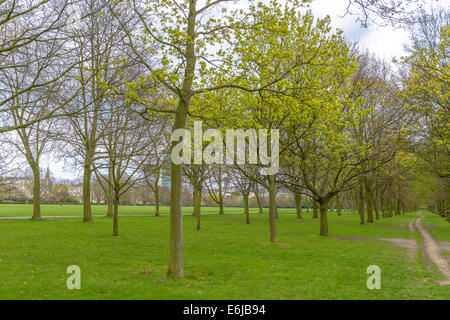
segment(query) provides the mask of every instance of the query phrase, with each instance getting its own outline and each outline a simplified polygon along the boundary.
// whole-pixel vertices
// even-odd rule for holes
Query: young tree
[[[114,195],[113,236],[118,236],[118,209],[120,198],[123,195],[139,181],[145,179],[144,175],[138,176],[137,174],[142,171],[142,167],[147,161],[150,155],[149,150],[149,128],[146,121],[132,110],[126,102],[124,105],[118,104],[113,106],[108,114],[104,114],[99,123],[103,133],[99,142],[99,155],[93,165],[96,171],[103,181],[110,184]],[[111,174],[111,178],[107,179],[109,174]]]

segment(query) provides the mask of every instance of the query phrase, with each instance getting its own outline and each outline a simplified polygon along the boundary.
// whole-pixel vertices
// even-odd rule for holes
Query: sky
[[[357,16],[353,15],[345,15],[348,3],[348,0],[313,0],[311,7],[314,16],[323,17],[330,14],[333,27],[343,29],[345,37],[348,41],[358,40],[366,48],[375,53],[381,58],[391,61],[394,57],[399,58],[405,55],[404,45],[408,43],[409,38],[409,34],[406,30],[389,26],[379,26],[372,24],[365,28],[361,27],[360,22],[356,21]],[[82,173],[81,169],[78,171],[68,167],[65,167],[63,162],[59,161],[53,157],[42,160],[42,167],[46,168],[49,164],[51,173],[55,178],[62,179],[77,179],[81,177]],[[450,0],[424,0],[424,7],[428,8],[440,6],[449,9],[450,7]],[[242,6],[245,1],[238,1],[233,5]]]

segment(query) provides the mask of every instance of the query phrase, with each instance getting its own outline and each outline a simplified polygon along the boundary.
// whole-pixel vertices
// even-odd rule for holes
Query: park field
[[[41,204],[41,216],[83,216],[83,209],[82,205],[78,205],[66,204],[62,205],[46,204]],[[33,210],[32,204],[0,204],[0,217],[7,217],[18,216],[16,217],[32,216]],[[119,207],[119,215],[155,215],[155,206],[129,206],[123,205]],[[91,205],[93,215],[106,215],[107,211],[107,205]],[[219,213],[219,207],[202,207],[202,212],[207,213]],[[170,210],[170,206],[160,206],[160,214],[169,214]],[[243,209],[228,207],[223,209],[226,212],[238,212]],[[183,213],[193,213],[193,207],[187,206],[183,208]],[[253,208],[251,211],[259,211]]]
[[[169,256],[169,216],[153,217],[153,207],[120,207],[120,214],[148,214],[148,217],[126,216],[119,217],[119,237],[112,237],[112,219],[108,217],[96,217],[93,223],[84,223],[78,218],[30,220],[0,220],[0,299],[446,299],[450,299],[450,286],[440,285],[432,279],[442,279],[435,267],[427,268],[422,259],[422,248],[412,249],[394,245],[380,238],[416,239],[420,243],[420,235],[409,230],[408,224],[418,218],[419,213],[411,213],[377,221],[373,224],[359,225],[359,215],[347,211],[339,218],[334,211],[329,212],[330,237],[319,237],[319,219],[313,219],[311,213],[304,212],[304,220],[298,221],[293,209],[280,209],[280,216],[277,220],[277,230],[280,243],[274,244],[269,242],[268,214],[251,213],[251,223],[246,226],[244,214],[202,215],[202,230],[195,230],[195,218],[189,215],[183,216],[184,242],[184,280],[166,279]],[[449,228],[442,219],[429,213],[422,212],[424,226],[435,228],[429,232],[439,241],[450,241]],[[81,215],[81,206],[44,206],[42,210],[43,215]],[[81,268],[81,290],[66,289],[67,269],[72,264]],[[368,276],[366,270],[372,264],[381,268],[381,290],[368,290],[366,283]],[[24,205],[0,205],[0,216],[31,216],[31,208]],[[94,205],[94,214],[105,214],[106,208]],[[202,212],[217,212],[217,208],[202,208]],[[238,208],[228,208],[227,212],[238,212]],[[186,208],[185,213],[192,213],[192,208]],[[169,209],[161,208],[163,213]]]

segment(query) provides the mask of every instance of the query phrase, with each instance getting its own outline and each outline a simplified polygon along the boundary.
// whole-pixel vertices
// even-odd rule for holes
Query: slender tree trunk
[[[398,197],[396,200],[395,211],[395,215],[399,215],[402,213],[400,212],[401,206],[401,201]]]
[[[37,220],[41,219],[40,206],[40,192],[41,194],[40,185],[40,174],[39,167],[37,164],[33,169],[33,214],[32,219]]]
[[[383,219],[384,218],[386,217],[386,202],[383,195],[383,192],[380,192],[380,207]]]
[[[155,192],[154,190],[155,196],[155,216],[160,216],[160,211],[159,194],[159,187],[156,183],[155,185]]]
[[[194,193],[196,194],[195,199],[194,205],[195,209],[195,213],[197,218],[197,221],[196,230],[200,230],[201,209],[201,196],[202,190],[200,189],[195,189]]]
[[[219,166],[218,189],[219,187],[218,191],[219,209],[219,213],[220,215],[224,215],[224,206],[222,190],[222,168],[223,167]]]
[[[171,192],[170,215],[170,261],[169,265],[168,276],[173,276],[181,278],[184,276],[183,269],[183,253],[182,230],[182,215],[181,194],[182,190],[181,185],[182,169],[182,165],[177,165],[172,162],[171,165]]]
[[[364,207],[364,201],[363,186],[361,182],[359,186],[358,205],[358,210],[360,217],[360,222],[361,224],[365,224]]]
[[[108,205],[107,211],[107,215],[108,217],[112,217],[114,208],[113,209],[114,203],[113,205],[113,200],[112,181],[112,168],[109,168],[108,171],[108,182],[106,187],[106,191],[107,207]]]
[[[159,195],[159,180],[160,176],[159,175],[159,171],[156,177],[154,187],[155,205],[155,216],[160,216],[160,212]]]
[[[249,194],[243,194],[244,206],[244,212],[246,216],[246,224],[250,224],[249,207]]]
[[[316,200],[314,199],[312,199],[313,203],[313,218],[318,218],[318,204]]]
[[[224,204],[222,195],[220,193],[219,198],[219,213],[220,215],[224,215]]]
[[[268,176],[269,184],[269,217],[270,237],[270,241],[274,243],[278,241],[276,229],[276,193],[275,178],[272,174],[271,176]]]
[[[118,228],[118,214],[119,198],[117,194],[115,194],[114,199],[114,207],[113,224],[113,236],[117,236],[119,235]]]
[[[373,201],[373,206],[375,211],[376,219],[376,220],[380,220],[379,208],[378,205],[379,195],[379,191],[375,191],[375,195]]]
[[[337,214],[338,216],[342,216],[342,212],[341,201],[340,196],[338,193],[336,196],[336,206]]]
[[[90,195],[91,187],[90,183],[91,177],[91,163],[87,156],[86,156],[84,168],[83,183],[83,222],[91,222],[93,221],[91,212]]]
[[[296,207],[297,219],[302,219],[302,210],[301,195],[300,193],[294,192],[294,198]]]
[[[259,190],[258,183],[255,182],[254,185],[254,190],[255,196],[259,210],[259,213],[263,213],[263,210],[261,201],[259,193]]]
[[[367,222],[370,223],[374,223],[373,208],[373,191],[369,181],[368,182],[366,177],[364,182],[365,186],[365,197],[367,216]]]
[[[276,198],[276,194],[275,196],[275,211],[276,213],[275,218],[278,219],[279,219],[279,214],[277,201]]]
[[[196,207],[197,199],[197,195],[196,188],[194,187],[192,195],[193,195],[193,211],[192,215],[195,217],[197,213]]]
[[[325,200],[321,200],[319,203],[320,207],[320,236],[328,236],[328,229],[327,212],[327,208],[328,204]]]

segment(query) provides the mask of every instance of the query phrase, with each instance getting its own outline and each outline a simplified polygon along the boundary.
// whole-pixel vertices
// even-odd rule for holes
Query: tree
[[[206,182],[206,186],[209,194],[211,198],[219,207],[219,214],[222,215],[224,214],[224,198],[229,188],[230,181],[227,170],[220,164],[216,165],[211,165],[209,169],[210,174]]]
[[[3,75],[1,85],[6,90],[3,92],[15,98],[6,101],[3,112],[4,122],[10,128],[15,128],[10,132],[3,133],[8,135],[8,142],[15,146],[19,152],[23,154],[33,174],[33,219],[40,219],[41,178],[40,173],[40,158],[57,131],[58,123],[56,118],[49,118],[45,120],[45,115],[61,106],[55,96],[55,91],[61,90],[62,82],[52,82],[46,86],[29,89],[22,92],[24,88],[29,88],[35,79],[51,79],[54,66],[48,65],[46,71],[40,69],[33,63],[18,66],[21,61],[32,61],[44,54],[49,54],[49,60],[53,59],[53,50],[48,43],[34,42],[26,46],[8,50],[8,60],[13,65],[17,65],[17,68],[5,68],[0,70]]]
[[[39,103],[38,96],[30,93],[42,90],[55,90],[71,70],[77,65],[78,61],[68,60],[73,48],[67,45],[69,41],[61,36],[62,31],[66,28],[67,14],[67,9],[73,2],[64,0],[57,1],[49,0],[23,1],[5,0],[0,2],[0,71],[2,75],[0,79],[0,133],[28,127],[46,119],[71,115],[64,112],[65,105],[73,99],[77,93],[66,96],[66,100],[47,109],[39,114],[39,117],[28,118],[26,122],[19,124],[13,124],[7,120],[12,111],[11,106],[20,102]],[[13,90],[9,90],[8,78],[17,72],[22,74],[27,71],[27,76],[23,78],[21,85]]]
[[[450,72],[450,67],[448,62],[450,38],[450,24],[448,10],[441,9],[429,14],[422,13],[418,18],[417,28],[412,30],[412,40],[413,44],[410,50],[410,55],[403,59],[403,64],[407,66],[409,70],[405,83],[404,97],[407,99],[409,107],[418,117],[416,135],[417,137],[413,143],[414,151],[417,155],[427,162],[430,167],[442,181],[444,199],[443,197],[437,201],[443,201],[444,205],[440,205],[442,211],[447,211],[446,216],[450,211],[450,169],[450,131],[448,127],[450,120],[450,92],[449,88]]]
[[[118,236],[118,209],[120,198],[123,195],[138,181],[145,179],[144,174],[139,177],[136,175],[142,171],[142,167],[149,157],[149,128],[146,121],[132,110],[128,103],[114,105],[110,112],[102,117],[100,124],[104,133],[101,137],[99,143],[99,155],[93,165],[95,170],[104,182],[110,183],[114,197],[113,236]],[[107,179],[109,174],[111,174],[111,178]]]
[[[150,128],[151,132],[150,135],[151,139],[150,148],[150,156],[147,162],[143,167],[143,173],[144,173],[146,182],[153,192],[155,196],[155,215],[159,217],[159,208],[160,204],[159,197],[159,184],[161,181],[161,176],[167,169],[169,161],[170,140],[169,139],[169,122],[167,117],[158,117],[151,123]]]
[[[244,213],[246,217],[246,224],[250,224],[249,205],[249,197],[254,183],[249,177],[254,169],[249,166],[241,166],[239,169],[235,168],[230,168],[229,173],[232,185],[236,191],[242,196],[244,204]],[[247,171],[245,173],[242,171]]]
[[[194,96],[207,92],[212,92],[225,88],[232,88],[256,92],[260,91],[265,87],[265,83],[254,83],[254,86],[236,84],[234,80],[244,76],[247,70],[236,69],[237,64],[233,53],[225,51],[220,45],[227,41],[236,27],[235,21],[240,11],[234,11],[230,13],[220,5],[228,0],[207,1],[202,7],[197,0],[186,0],[180,3],[176,1],[161,1],[156,3],[152,1],[140,2],[132,0],[130,5],[138,17],[134,19],[120,13],[121,3],[115,3],[109,6],[110,10],[120,23],[127,34],[128,44],[137,60],[145,66],[147,75],[151,82],[156,81],[172,92],[176,98],[177,106],[173,109],[152,109],[159,112],[172,113],[175,117],[172,131],[185,128],[191,105],[191,100]],[[182,216],[181,195],[182,165],[171,162],[171,202],[170,213],[171,225],[170,258],[168,275],[183,278]],[[217,70],[226,71],[233,78],[229,81],[223,82],[210,86],[210,78],[207,74],[214,74]],[[267,82],[272,83],[279,81],[282,77],[273,74]],[[221,19],[211,14],[212,10],[221,10]],[[143,30],[138,37],[133,36],[136,29]],[[171,148],[173,149],[178,141],[173,141]],[[154,52],[158,52],[155,59]]]
[[[103,112],[108,112],[111,96],[118,96],[117,88],[124,82],[134,80],[132,66],[124,57],[126,50],[122,42],[125,35],[114,17],[107,12],[107,5],[113,1],[90,0],[79,7],[84,18],[80,21],[77,28],[69,31],[67,35],[76,49],[76,54],[80,62],[72,74],[77,86],[77,90],[81,92],[77,97],[66,109],[69,112],[83,107],[81,112],[67,118],[71,128],[67,133],[68,153],[76,155],[74,159],[83,169],[83,222],[92,222],[91,203],[91,181],[97,145],[102,133],[99,129],[99,121]]]

